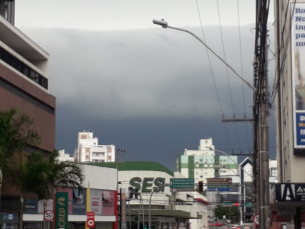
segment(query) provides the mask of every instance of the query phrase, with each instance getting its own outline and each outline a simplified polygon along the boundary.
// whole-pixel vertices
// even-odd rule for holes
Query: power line
[[[223,35],[222,28],[221,19],[220,15],[219,4],[218,0],[217,1],[217,5],[219,21],[220,30],[221,36],[222,46],[224,58],[225,62],[226,60],[226,55],[224,45]],[[232,93],[231,89],[230,82],[228,74],[228,68],[226,65],[226,74],[227,80],[229,91],[231,103],[232,108],[233,112],[233,119],[235,119],[235,111],[233,103]],[[236,134],[238,139],[238,143],[240,147],[240,140],[238,131],[236,123],[234,123],[235,127]]]
[[[220,108],[223,116],[224,116],[224,113],[222,105],[220,101],[220,97],[217,88],[214,74],[209,53],[207,47],[206,49],[208,60],[210,70],[213,81],[213,84],[216,92],[217,98],[219,105]],[[205,34],[204,34],[202,22],[201,15],[199,9],[198,0],[196,0],[197,10],[201,27],[201,30],[204,42],[206,42],[205,38]],[[230,136],[228,130],[226,123],[225,124],[225,129],[227,137],[229,143],[231,148],[233,148],[231,144]]]
[[[243,72],[242,49],[241,37],[240,22],[239,5],[239,0],[237,0],[237,10],[238,20],[239,36],[240,53],[241,70],[241,74],[242,76],[244,75]],[[244,115],[245,120],[246,118],[246,113],[245,100],[244,83],[242,80],[242,87],[243,101]],[[247,124],[245,124],[246,134],[246,135],[248,146],[249,148],[249,140]]]

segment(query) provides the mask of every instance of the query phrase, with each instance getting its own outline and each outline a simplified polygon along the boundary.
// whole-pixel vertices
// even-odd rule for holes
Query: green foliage
[[[0,111],[0,167],[2,170],[5,177],[7,166],[7,162],[8,158],[12,157],[16,153],[22,152],[27,145],[31,145],[35,146],[39,145],[40,141],[40,137],[36,132],[29,129],[33,122],[33,120],[30,116],[22,115],[17,109],[13,108],[7,111]]]
[[[39,197],[39,199],[49,199],[52,195],[53,190],[55,186],[81,188],[84,177],[83,172],[79,164],[68,162],[61,162],[56,160],[58,153],[56,150],[48,154],[46,153],[38,152],[26,153],[25,150],[28,145],[38,146],[40,142],[40,136],[36,133],[28,128],[33,124],[33,119],[27,116],[20,114],[18,110],[12,109],[8,111],[0,112],[0,168],[8,181],[19,188],[22,194],[25,193],[36,193]]]
[[[236,206],[229,207],[227,206],[225,207],[221,205],[218,205],[215,209],[215,216],[217,216],[219,218],[223,218],[223,215],[225,215],[227,220],[228,219],[229,219],[237,221],[239,218],[240,213],[238,207]]]

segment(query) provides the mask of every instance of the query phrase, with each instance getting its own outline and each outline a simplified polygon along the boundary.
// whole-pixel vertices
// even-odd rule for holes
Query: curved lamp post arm
[[[237,72],[224,60],[216,53],[203,41],[196,35],[190,31],[184,29],[171,26],[169,26],[167,22],[163,20],[159,20],[153,19],[153,23],[159,25],[160,25],[164,28],[170,28],[176,30],[182,31],[190,34],[193,36],[200,42],[210,51],[219,59],[229,68],[244,82],[255,92],[256,92],[256,89],[248,82]]]
[[[167,184],[163,184],[154,188],[153,187],[153,191],[151,193],[149,201],[149,228],[147,229],[151,229],[151,199],[154,192],[161,187],[166,187],[170,185],[171,184],[165,183]]]
[[[211,150],[213,150],[217,152],[219,152],[225,154],[229,158],[242,170],[246,173],[253,179],[253,175],[252,175],[247,171],[243,168],[235,161],[226,153],[223,151],[211,148],[212,147],[205,147]]]

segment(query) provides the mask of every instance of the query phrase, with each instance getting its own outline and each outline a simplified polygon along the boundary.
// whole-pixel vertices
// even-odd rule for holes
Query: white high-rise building
[[[59,150],[58,153],[58,155],[57,160],[60,161],[66,161],[73,162],[75,161],[74,157],[70,156],[70,154],[66,154],[64,148],[63,150]]]
[[[207,139],[200,139],[198,150],[191,150],[185,149],[184,154],[176,156],[176,167],[177,171],[181,172],[185,177],[190,178],[194,178],[194,182],[202,181],[207,184],[207,178],[209,178],[232,175],[234,176],[239,174],[238,166],[237,161],[238,161],[237,156],[231,156],[223,155],[217,156],[215,153],[215,147],[213,144],[212,137]],[[203,187],[206,189],[207,186]]]
[[[99,145],[98,143],[98,139],[97,137],[93,137],[93,132],[91,131],[84,131],[78,133],[78,146],[75,150],[74,157],[76,162],[80,163],[85,162],[115,162],[115,146],[111,144],[109,145]]]

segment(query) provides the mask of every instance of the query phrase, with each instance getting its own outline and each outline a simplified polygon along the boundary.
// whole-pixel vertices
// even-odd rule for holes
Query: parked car
[[[221,222],[217,222],[216,221],[215,226],[223,226],[223,223]]]

